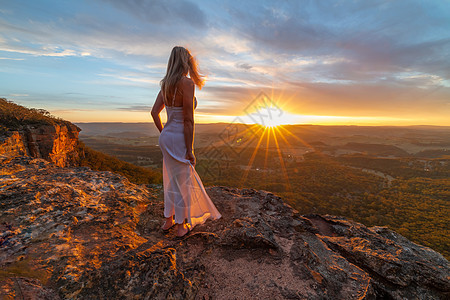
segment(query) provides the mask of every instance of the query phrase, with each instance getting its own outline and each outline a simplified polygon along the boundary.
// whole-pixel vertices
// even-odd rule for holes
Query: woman
[[[161,228],[167,230],[176,224],[176,237],[182,237],[199,224],[203,224],[208,218],[219,219],[221,215],[206,192],[201,180],[195,169],[196,159],[193,149],[194,133],[194,110],[198,104],[194,95],[196,85],[200,90],[205,82],[198,73],[196,61],[185,47],[176,46],[172,50],[168,63],[166,75],[161,81],[161,88],[151,112],[155,124],[160,132],[159,145],[163,155],[164,212],[165,222]],[[167,121],[163,129],[159,115],[165,106],[167,113]],[[190,78],[186,77],[189,73]]]

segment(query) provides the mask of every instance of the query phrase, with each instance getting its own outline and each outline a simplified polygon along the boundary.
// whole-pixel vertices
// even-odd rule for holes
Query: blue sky
[[[284,118],[292,123],[394,125],[430,124],[450,126],[450,1],[170,1],[120,0],[66,1],[0,1],[0,95],[25,106],[48,109],[54,115],[73,121],[141,122],[152,121],[149,113],[159,90],[159,82],[165,73],[167,60],[173,45],[188,47],[198,60],[201,72],[207,76],[205,88],[195,91],[199,102],[196,112],[196,122],[227,122],[242,114],[242,110],[263,90],[285,111]],[[160,116],[165,121],[165,109]]]

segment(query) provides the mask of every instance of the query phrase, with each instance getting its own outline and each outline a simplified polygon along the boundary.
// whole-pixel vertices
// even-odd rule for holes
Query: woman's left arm
[[[160,117],[160,113],[164,107],[163,97],[162,96],[162,95],[160,90],[156,99],[155,103],[152,108],[151,113],[153,120],[156,126],[160,132],[160,134],[163,128],[163,126]]]

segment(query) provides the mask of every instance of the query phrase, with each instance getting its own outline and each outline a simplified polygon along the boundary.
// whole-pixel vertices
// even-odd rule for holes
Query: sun
[[[282,119],[280,118],[270,118],[266,120],[265,120],[264,124],[260,124],[266,127],[272,128],[277,126],[282,125]]]
[[[264,107],[256,111],[252,114],[252,118],[256,124],[262,125],[267,128],[273,128],[281,125],[288,124],[292,121],[290,116],[291,115],[279,108],[275,109],[268,107]]]

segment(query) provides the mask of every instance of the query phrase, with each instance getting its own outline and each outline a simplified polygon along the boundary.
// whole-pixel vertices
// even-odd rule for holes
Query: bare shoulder
[[[190,78],[183,76],[181,80],[179,81],[181,81],[181,85],[186,88],[192,88],[193,84],[194,86],[194,81]]]

